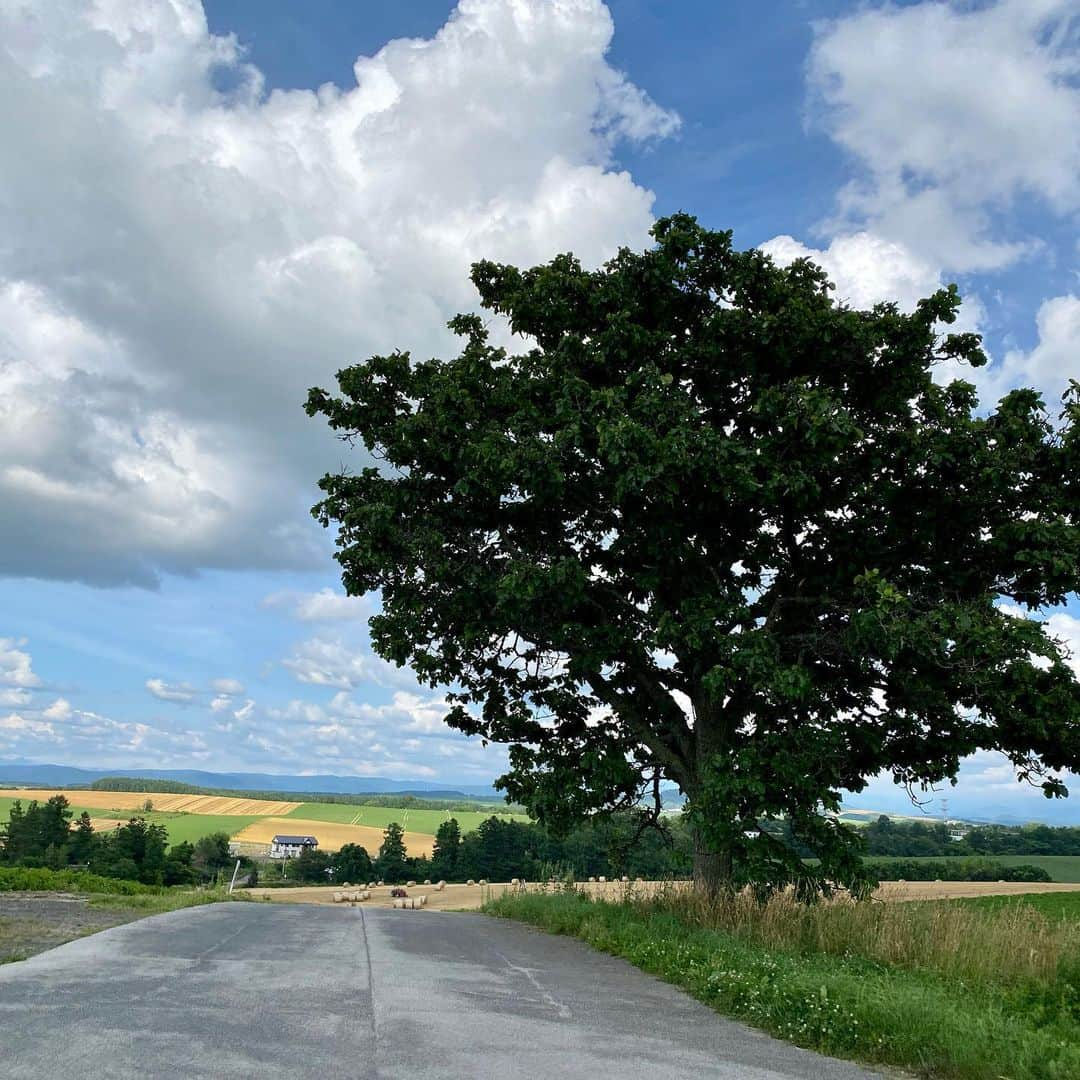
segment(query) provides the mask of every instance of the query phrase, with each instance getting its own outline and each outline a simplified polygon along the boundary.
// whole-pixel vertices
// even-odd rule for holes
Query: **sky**
[[[480,257],[531,265],[568,249],[596,266],[622,245],[645,247],[654,217],[682,209],[783,261],[811,254],[852,304],[895,298],[905,305],[954,280],[966,297],[961,326],[982,332],[992,363],[973,377],[987,403],[1014,385],[1036,385],[1053,404],[1080,368],[1080,0],[941,2],[570,0],[320,0],[0,0],[0,88],[5,104],[0,166],[0,759],[93,766],[334,773],[483,784],[504,770],[505,753],[443,727],[443,696],[372,655],[365,625],[378,601],[342,596],[329,537],[309,517],[319,476],[356,458],[301,410],[308,386],[330,384],[339,367],[402,346],[421,356],[449,354],[448,317],[476,306],[467,266]],[[1050,805],[989,753],[965,761],[949,812],[1080,822],[1080,798]],[[1080,654],[1080,604],[1041,615]],[[907,798],[882,777],[853,804],[904,810]]]

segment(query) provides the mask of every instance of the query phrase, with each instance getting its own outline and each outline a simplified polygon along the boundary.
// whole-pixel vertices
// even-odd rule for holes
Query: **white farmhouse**
[[[297,857],[306,849],[315,850],[318,846],[318,841],[314,836],[288,835],[275,835],[272,839],[270,853],[271,858],[292,858]]]

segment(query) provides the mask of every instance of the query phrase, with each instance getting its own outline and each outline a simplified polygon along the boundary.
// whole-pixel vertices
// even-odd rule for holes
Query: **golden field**
[[[73,807],[112,810],[141,810],[149,799],[154,811],[184,812],[197,814],[231,816],[270,815],[285,815],[296,809],[300,802],[274,801],[204,795],[177,794],[150,792],[128,792],[83,790],[11,789],[3,788],[0,793],[5,798],[44,802],[58,793],[64,795]]]
[[[885,884],[874,896],[879,899],[893,901],[952,899],[987,896],[1080,891],[1080,884],[1056,883],[977,882],[913,882]],[[410,896],[427,895],[427,910],[476,910],[487,900],[517,888],[509,883],[492,883],[486,886],[457,884],[447,884],[444,891],[436,892],[433,886],[418,885],[407,890]],[[333,904],[333,894],[341,889],[341,885],[245,890],[246,895],[275,902]],[[661,887],[670,888],[669,882],[579,882],[576,887],[593,895],[615,900],[620,899],[628,888],[640,895]],[[365,902],[367,906],[393,907],[389,886],[373,888],[371,900]],[[538,884],[528,883],[529,892],[539,890]]]
[[[290,817],[266,817],[245,827],[233,836],[236,842],[269,844],[275,834],[316,836],[320,850],[334,851],[349,843],[362,845],[373,857],[383,842],[383,829],[376,827]],[[410,856],[431,856],[434,844],[434,836],[406,831],[403,836],[407,852]]]

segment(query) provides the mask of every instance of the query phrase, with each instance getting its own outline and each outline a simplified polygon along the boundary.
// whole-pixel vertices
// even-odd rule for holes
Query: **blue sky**
[[[441,697],[371,656],[364,624],[374,605],[340,597],[327,538],[307,518],[317,476],[342,462],[345,451],[301,414],[304,392],[350,360],[398,346],[436,355],[448,347],[444,319],[474,303],[465,270],[480,255],[531,264],[570,247],[595,264],[621,244],[644,245],[652,217],[682,208],[783,260],[814,253],[853,303],[893,296],[908,304],[944,282],[957,281],[968,298],[963,325],[983,332],[994,363],[978,379],[987,399],[1017,383],[1037,384],[1052,401],[1080,370],[1080,0],[1001,0],[997,3],[691,2],[568,0],[258,3],[241,0],[60,0],[47,6],[0,0],[0,79],[10,108],[0,158],[0,500],[0,758],[85,765],[336,772],[480,783],[500,772],[504,756],[441,727]],[[951,811],[1080,821],[1080,803],[1048,805],[988,755],[966,763]],[[905,796],[878,780],[860,803],[903,808]],[[1057,636],[1080,645],[1074,604],[1051,623]]]

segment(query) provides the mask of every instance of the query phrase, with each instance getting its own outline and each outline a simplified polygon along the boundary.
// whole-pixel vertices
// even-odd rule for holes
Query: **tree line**
[[[84,811],[72,826],[73,812],[65,796],[57,794],[43,803],[33,800],[24,809],[20,800],[14,801],[6,827],[0,833],[0,865],[60,869],[77,866],[101,877],[134,881],[150,885],[198,884],[214,881],[232,864],[228,835],[221,832],[202,837],[194,844],[186,841],[169,846],[166,826],[147,823],[142,817],[132,817],[127,823],[108,831],[95,831],[90,815]]]

